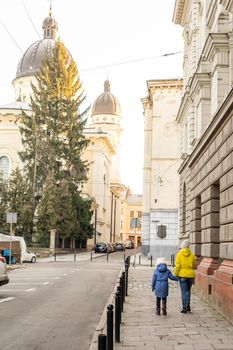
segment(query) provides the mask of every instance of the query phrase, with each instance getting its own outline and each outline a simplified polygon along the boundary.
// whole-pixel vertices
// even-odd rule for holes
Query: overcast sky
[[[103,81],[108,77],[111,84],[111,91],[118,99],[121,105],[124,131],[122,137],[122,150],[121,165],[122,183],[132,188],[133,192],[142,193],[143,143],[143,111],[140,99],[147,95],[146,80],[154,79],[180,77],[182,76],[182,53],[166,57],[156,57],[168,53],[179,52],[183,50],[182,37],[182,28],[172,23],[172,18],[175,0],[53,0],[53,15],[58,23],[58,34],[77,62],[83,84],[86,90],[88,102],[93,103],[96,97],[103,92]],[[43,19],[48,15],[50,0],[0,0],[0,41],[1,45],[0,62],[0,106],[14,100],[14,92],[11,83],[15,76],[18,63],[22,55],[31,44],[43,37],[42,26]],[[9,32],[4,29],[2,22]],[[100,65],[106,67],[99,69]]]

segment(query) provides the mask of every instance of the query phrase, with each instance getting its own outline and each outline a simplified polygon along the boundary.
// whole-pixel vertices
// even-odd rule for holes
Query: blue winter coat
[[[158,265],[154,272],[152,280],[152,291],[155,291],[155,294],[157,297],[164,298],[168,296],[168,288],[169,290],[168,278],[176,281],[178,280],[178,277],[174,276],[170,270],[168,269],[166,264],[163,263]]]

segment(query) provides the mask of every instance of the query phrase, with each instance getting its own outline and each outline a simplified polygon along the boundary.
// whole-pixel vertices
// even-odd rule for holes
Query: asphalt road
[[[7,350],[79,350],[88,350],[91,340],[101,315],[115,284],[118,275],[123,263],[123,253],[110,253],[108,263],[105,256],[99,257],[91,262],[88,255],[86,260],[72,261],[73,257],[59,258],[55,261],[46,262],[42,260],[35,264],[27,264],[25,268],[9,271],[10,284],[0,287],[0,350]]]

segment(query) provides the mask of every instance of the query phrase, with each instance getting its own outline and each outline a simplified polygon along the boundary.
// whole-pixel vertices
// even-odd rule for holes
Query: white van
[[[13,242],[17,241],[19,242],[20,256],[20,261],[21,263],[26,262],[36,263],[36,254],[32,252],[27,249],[26,243],[23,237],[19,236],[12,236],[4,234],[0,234],[0,248],[1,246],[1,242],[6,243],[6,242],[8,243],[7,247],[9,250],[10,244],[10,240]]]

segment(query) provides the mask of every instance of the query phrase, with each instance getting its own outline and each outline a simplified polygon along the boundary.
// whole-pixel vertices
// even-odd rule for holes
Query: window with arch
[[[5,180],[7,180],[9,176],[10,168],[10,162],[8,157],[6,156],[0,156],[0,177]]]

